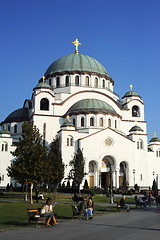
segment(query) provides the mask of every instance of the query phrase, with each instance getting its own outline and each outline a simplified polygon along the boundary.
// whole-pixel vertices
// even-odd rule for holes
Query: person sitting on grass
[[[120,205],[122,208],[126,208],[128,212],[129,210],[129,205],[125,203],[125,196],[123,196],[120,201]]]
[[[93,218],[93,204],[92,197],[89,197],[89,199],[87,203],[86,216],[86,220],[88,220],[88,218]]]
[[[48,217],[46,222],[46,226],[50,226],[48,227],[52,226],[52,221],[54,224],[58,224],[56,221],[53,211],[52,206],[51,204],[52,200],[51,198],[48,198],[46,202],[46,203],[43,204],[41,210],[41,214],[39,214],[43,217]]]

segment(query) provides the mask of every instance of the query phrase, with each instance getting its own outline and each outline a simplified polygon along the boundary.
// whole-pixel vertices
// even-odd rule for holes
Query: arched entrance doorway
[[[124,188],[122,189],[126,189],[129,184],[128,179],[128,164],[126,162],[122,161],[120,164],[119,173],[119,187]]]
[[[110,156],[105,156],[102,160],[101,178],[101,187],[103,188],[107,186],[107,188],[109,188],[111,181],[112,177],[112,173],[114,164],[114,161],[112,157]]]

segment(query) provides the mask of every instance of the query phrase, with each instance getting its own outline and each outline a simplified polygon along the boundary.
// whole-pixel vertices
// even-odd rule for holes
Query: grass
[[[4,229],[5,228],[15,228],[27,226],[28,223],[27,208],[40,208],[43,202],[35,203],[32,205],[23,201],[24,199],[23,195],[20,193],[16,193],[12,192],[14,193],[4,193],[1,197],[0,199],[7,200],[9,200],[5,202],[0,201],[0,230]],[[54,209],[54,213],[56,214],[57,218],[62,220],[67,219],[72,219],[72,210],[71,206],[72,200],[72,195],[70,194],[59,194],[58,192],[56,201],[58,202]],[[94,214],[97,215],[101,214],[105,214],[117,211],[116,207],[112,206],[105,206],[104,203],[109,203],[110,199],[105,196],[94,196],[93,199],[94,203],[101,203],[104,205],[102,206],[94,204]],[[130,203],[134,202],[134,198],[126,198],[126,203]],[[114,197],[114,202],[119,201],[121,197]],[[49,193],[44,193],[44,195],[45,199],[49,197]],[[16,200],[20,202],[9,201],[11,200]],[[50,196],[53,197],[53,195]]]

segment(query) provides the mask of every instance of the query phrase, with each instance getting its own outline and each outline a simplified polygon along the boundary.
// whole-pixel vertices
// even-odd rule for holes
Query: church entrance
[[[101,187],[103,188],[107,186],[107,188],[109,188],[110,182],[110,173],[108,172],[102,172],[101,175]]]
[[[107,187],[108,189],[110,186],[112,175],[114,165],[114,161],[112,157],[110,156],[105,156],[102,160],[101,176],[101,187],[103,188]],[[113,183],[113,178],[112,181]]]

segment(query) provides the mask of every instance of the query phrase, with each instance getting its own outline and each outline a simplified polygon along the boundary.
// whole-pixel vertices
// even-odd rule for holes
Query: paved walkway
[[[80,240],[84,239],[89,240],[110,240],[114,239],[123,240],[143,240],[141,239],[150,240],[160,240],[160,214],[156,213],[156,208],[154,206],[149,209],[145,210],[141,209],[134,209],[129,213],[124,211],[119,213],[110,214],[98,216],[91,220],[71,220],[62,222],[58,225],[49,228],[44,226],[38,227],[29,227],[17,230],[11,230],[0,233],[0,239],[7,240],[26,240],[30,239],[35,240]]]

